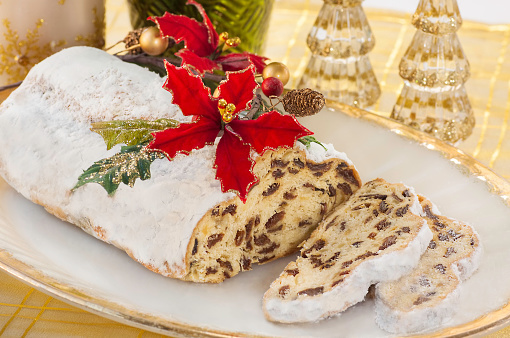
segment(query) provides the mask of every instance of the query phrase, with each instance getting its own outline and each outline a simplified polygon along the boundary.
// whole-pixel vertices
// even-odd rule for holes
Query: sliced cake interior
[[[428,200],[420,196],[420,200],[429,226],[433,233],[433,237],[417,268],[397,281],[382,283],[376,286],[376,301],[377,321],[380,326],[387,331],[402,334],[421,331],[434,328],[448,321],[454,313],[459,293],[458,289],[461,282],[470,276],[478,267],[482,250],[478,236],[473,227],[441,215],[435,206]]]
[[[362,184],[355,168],[347,159],[333,158],[318,162],[308,157],[303,149],[293,148],[267,152],[257,160],[253,171],[261,181],[249,193],[245,205],[237,198],[222,203],[214,207],[204,216],[195,229],[188,249],[187,258],[189,265],[189,272],[184,279],[202,282],[219,282],[236,274],[241,271],[250,270],[252,264],[262,264],[296,251],[299,244],[305,240],[328,212],[349,198]],[[316,143],[313,147],[322,147]]]
[[[281,322],[294,322],[313,321],[336,314],[363,300],[371,284],[382,281],[395,280],[416,266],[421,255],[425,250],[432,236],[422,217],[418,216],[422,211],[418,199],[413,190],[402,184],[391,184],[379,178],[365,184],[344,204],[336,209],[324,220],[303,245],[300,256],[286,267],[279,277],[271,285],[264,297],[264,311],[269,320]]]

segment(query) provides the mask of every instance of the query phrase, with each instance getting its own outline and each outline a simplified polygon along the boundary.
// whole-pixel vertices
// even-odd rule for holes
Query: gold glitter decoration
[[[58,3],[60,5],[64,5],[66,1],[67,0],[59,0]]]
[[[434,0],[432,1],[421,1],[419,4],[417,9],[412,18],[412,24],[418,29],[427,33],[445,35],[443,34],[454,33],[459,29],[462,24],[462,20],[456,0]]]
[[[163,130],[170,128],[174,128],[178,126],[180,122],[170,119],[163,118],[152,121],[139,119],[127,120],[104,121],[92,123],[91,131],[95,132],[102,136],[107,146],[108,150],[117,144],[124,144],[130,146],[136,145],[152,139],[151,133]]]
[[[339,5],[345,7],[352,7],[360,5],[363,0],[325,0],[325,3],[336,5]]]
[[[105,44],[104,35],[106,27],[104,13],[100,13],[97,8],[98,7],[93,7],[92,12],[94,17],[93,22],[94,28],[94,32],[85,36],[81,35],[76,36],[75,41],[80,42],[88,46],[99,48],[103,48]]]
[[[112,178],[112,182],[115,184],[120,184],[123,180],[123,176],[127,177],[127,183],[130,187],[134,186],[136,179],[140,177],[138,166],[138,161],[143,160],[149,161],[149,153],[143,150],[138,153],[126,153],[118,154],[110,158],[112,160],[104,163],[97,175],[102,178],[106,175],[110,174],[112,169],[116,168],[116,169]],[[165,157],[161,153],[161,158]]]
[[[470,75],[469,63],[464,53],[456,33],[462,22],[456,0],[421,0],[413,17],[413,25],[418,29],[411,42],[399,65],[399,74],[405,80],[404,85],[391,114],[391,118],[433,135],[438,138],[451,143],[466,139],[471,133],[475,124],[474,115],[464,85]]]
[[[0,75],[8,74],[8,82],[15,82],[23,80],[31,67],[60,49],[66,44],[66,40],[54,41],[45,44],[41,46],[39,43],[40,36],[39,29],[44,25],[44,20],[40,19],[34,24],[35,28],[31,30],[28,29],[24,39],[20,38],[19,33],[11,28],[11,23],[8,19],[4,19],[2,23],[5,28],[5,35],[6,45],[0,45]]]
[[[156,159],[161,159],[166,156],[159,152],[148,152],[142,144],[137,146],[125,147],[121,148],[121,152],[110,157],[96,162],[90,167],[78,178],[78,182],[73,189],[73,191],[86,184],[91,183],[99,183],[110,195],[115,192],[118,186],[122,183],[133,187],[137,179],[145,180],[150,179],[151,175],[150,170],[150,164]]]

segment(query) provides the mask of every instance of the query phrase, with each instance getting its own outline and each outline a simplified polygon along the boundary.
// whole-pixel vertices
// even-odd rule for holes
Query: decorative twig
[[[274,109],[278,104],[282,103],[282,101],[280,97],[276,96],[270,96],[268,97],[272,106],[271,105],[270,109]],[[275,103],[273,103],[273,99],[275,99],[278,101]]]
[[[248,58],[240,58],[242,59],[230,60],[223,60],[222,59],[221,64],[225,64],[234,63],[250,61],[250,59]],[[256,77],[258,75],[257,73]]]
[[[20,81],[15,83],[14,83],[3,86],[0,86],[0,92],[5,90],[17,87],[21,85],[22,81]]]
[[[126,62],[138,64],[142,64],[155,66],[161,69],[164,69],[164,60],[166,60],[172,64],[180,67],[181,63],[180,59],[172,57],[160,58],[162,57],[154,57],[143,54],[133,55],[127,54],[125,55],[114,55],[123,61]],[[221,75],[214,74],[208,73],[203,74],[203,79],[207,79],[218,83],[226,79],[226,77]],[[11,88],[18,87],[23,82],[21,81],[15,83],[3,86],[0,86],[0,92]],[[199,73],[193,70],[192,70],[195,75]]]
[[[133,55],[128,54],[124,55],[115,55],[123,61],[132,63],[150,65],[155,66],[161,69],[164,69],[164,60],[176,66],[182,65],[180,59],[172,57],[168,57],[164,58],[160,57],[154,57],[144,54],[137,54]],[[206,72],[203,76],[204,80],[205,79],[211,80],[215,82],[220,82],[226,79],[226,77],[221,75],[213,74]],[[192,70],[194,74],[198,74],[198,72]]]
[[[251,120],[260,109],[261,105],[263,105],[263,101],[261,95],[257,93],[251,103],[251,108],[249,112],[247,113],[246,118],[247,119]]]
[[[109,50],[121,43],[125,41],[123,40],[121,40],[112,45],[108,47],[103,49],[104,51],[108,51]]]

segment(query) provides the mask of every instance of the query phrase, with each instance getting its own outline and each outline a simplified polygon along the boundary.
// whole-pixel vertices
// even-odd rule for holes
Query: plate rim
[[[5,249],[0,249],[0,268],[8,274],[44,293],[84,310],[121,323],[161,334],[179,337],[197,336],[210,337],[269,337],[262,335],[257,335],[241,332],[233,332],[213,329],[171,320],[135,311],[123,306],[99,297],[93,296],[62,283],[38,270],[15,258]],[[366,110],[333,101],[327,100],[325,109],[332,109],[341,114],[381,126],[398,135],[438,153],[444,158],[451,161],[462,174],[469,176],[473,176],[484,183],[488,191],[501,199],[506,206],[510,208],[510,182],[504,179],[492,170],[461,150],[443,141],[421,131],[414,129],[399,122]],[[483,334],[500,329],[510,324],[510,301],[503,306],[470,322],[423,335],[419,334],[407,337],[464,337]]]

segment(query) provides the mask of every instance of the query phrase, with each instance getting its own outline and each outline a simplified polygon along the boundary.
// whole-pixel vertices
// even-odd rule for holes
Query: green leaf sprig
[[[108,149],[118,144],[126,144],[121,147],[120,152],[110,157],[97,161],[80,175],[76,184],[72,190],[73,191],[86,184],[91,183],[98,183],[111,195],[117,190],[118,186],[122,183],[133,187],[137,179],[146,180],[151,177],[150,166],[154,160],[165,157],[164,154],[157,152],[150,152],[146,150],[146,146],[153,138],[152,133],[158,131],[177,127],[180,122],[169,119],[160,119],[151,121],[150,120],[135,120],[123,120],[100,122],[93,123],[91,130],[102,136]]]
[[[92,123],[92,131],[97,133],[102,136],[107,146],[108,150],[117,144],[134,145],[140,144],[152,140],[152,133],[154,132],[177,127],[179,123],[175,120],[161,118],[153,121],[137,119],[135,120],[124,120],[100,122]]]
[[[120,152],[108,158],[97,161],[80,175],[77,183],[73,189],[73,191],[86,184],[91,183],[99,183],[111,196],[117,189],[121,182],[133,188],[136,179],[146,180],[151,178],[150,166],[155,159],[164,157],[163,153],[153,152],[149,152],[145,150],[146,143],[130,146],[123,146]]]
[[[298,140],[308,148],[309,147],[311,143],[316,143],[323,147],[327,152],[327,148],[319,141],[313,136],[305,136],[298,139]]]

